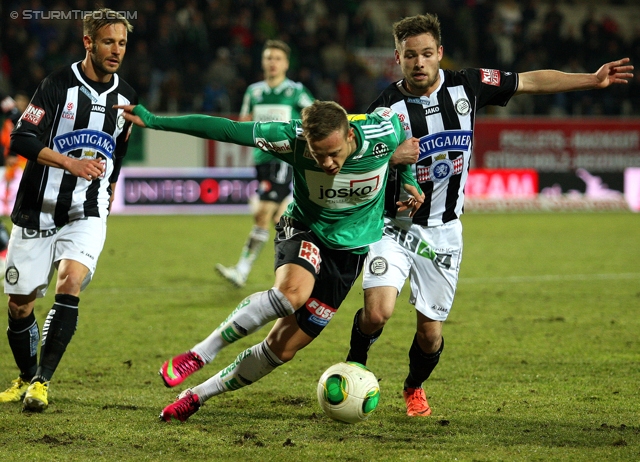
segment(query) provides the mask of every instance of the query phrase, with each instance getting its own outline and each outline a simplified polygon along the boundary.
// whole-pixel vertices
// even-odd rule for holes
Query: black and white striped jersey
[[[71,221],[88,217],[107,217],[112,184],[116,182],[126,151],[131,124],[125,121],[121,110],[112,109],[112,105],[137,104],[137,96],[134,90],[115,73],[108,83],[93,82],[84,75],[79,62],[53,72],[41,82],[30,103],[18,122],[12,134],[12,147],[23,146],[23,151],[15,150],[29,159],[20,184],[11,218],[14,224],[30,229],[45,230],[60,227]],[[76,177],[62,169],[45,166],[37,163],[37,153],[45,146],[59,153],[78,158],[98,158],[106,165],[103,177],[90,181]]]
[[[390,84],[370,106],[368,113],[378,107],[389,107],[398,113],[407,137],[417,137],[420,141],[419,161],[414,165],[414,173],[425,195],[425,202],[413,218],[414,223],[424,226],[436,226],[459,218],[463,212],[464,192],[472,149],[474,124],[477,110],[487,105],[506,105],[517,89],[518,77],[516,73],[487,69],[465,69],[460,71],[440,70],[440,87],[428,97],[411,95],[403,88],[403,80]],[[391,169],[387,185],[385,208],[387,216],[409,220],[408,212],[396,214],[396,202],[405,198],[406,194],[397,180],[395,170]]]

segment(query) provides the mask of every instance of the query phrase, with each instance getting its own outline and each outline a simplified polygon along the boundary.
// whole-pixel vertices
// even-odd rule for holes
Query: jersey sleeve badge
[[[500,71],[492,69],[480,69],[481,78],[481,82],[488,85],[496,86],[500,86],[500,79],[501,81]]]
[[[36,126],[40,123],[45,114],[45,109],[41,108],[30,103],[22,115],[21,119],[30,123]]]

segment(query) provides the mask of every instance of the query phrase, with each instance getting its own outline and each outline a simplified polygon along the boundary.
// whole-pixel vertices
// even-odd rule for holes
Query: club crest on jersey
[[[89,129],[81,129],[59,135],[54,138],[54,145],[57,151],[64,154],[77,149],[94,149],[103,154],[105,157],[112,158],[115,150],[116,143],[112,136],[105,132]]]
[[[18,282],[19,278],[19,273],[16,267],[12,266],[8,268],[7,269],[5,273],[5,278],[6,282],[10,285],[14,285]]]
[[[430,180],[437,183],[446,181],[453,175],[454,169],[453,162],[445,157],[446,158],[437,158],[432,164],[429,168]]]
[[[369,266],[369,270],[371,274],[378,276],[382,276],[387,272],[388,268],[388,264],[386,259],[379,256],[372,259]]]
[[[458,114],[463,116],[468,114],[471,110],[471,106],[469,100],[465,98],[461,98],[456,101],[454,105],[455,109]]]
[[[382,143],[377,143],[373,148],[372,152],[374,157],[378,158],[383,157],[389,153],[390,151],[389,147],[386,144]]]
[[[419,160],[422,160],[430,156],[449,151],[467,151],[470,149],[472,137],[472,130],[447,130],[447,131],[430,134],[419,139]]]
[[[116,123],[118,129],[122,129],[124,126],[126,122],[126,120],[122,114],[117,118]]]
[[[427,166],[417,165],[416,172],[416,178],[420,184],[430,181],[439,182],[445,181],[453,175],[458,175],[462,173],[464,165],[464,157],[460,156],[452,160],[447,160],[444,154],[443,154],[438,156],[431,165]],[[452,166],[452,172],[449,168],[449,162]]]
[[[30,123],[37,126],[45,115],[45,110],[30,103],[24,112],[21,117],[21,119]]]

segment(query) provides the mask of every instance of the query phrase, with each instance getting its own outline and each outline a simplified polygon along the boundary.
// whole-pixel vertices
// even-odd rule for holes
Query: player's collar
[[[110,83],[112,84],[110,86],[106,83],[95,82],[89,79],[82,70],[81,65],[82,61],[72,64],[71,67],[77,79],[83,83],[94,95],[99,97],[102,95],[110,92],[118,86],[119,82],[119,78],[117,74],[118,73],[114,73]],[[104,91],[100,92],[96,89],[96,85],[101,91],[103,88],[107,88]]]

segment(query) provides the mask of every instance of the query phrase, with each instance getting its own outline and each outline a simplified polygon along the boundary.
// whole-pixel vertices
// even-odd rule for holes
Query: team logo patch
[[[384,275],[388,269],[388,263],[386,259],[382,257],[378,256],[371,260],[369,267],[369,270],[371,274],[378,276]]]
[[[306,308],[311,314],[309,321],[315,324],[323,327],[327,325],[334,315],[335,315],[336,309],[327,305],[323,303],[319,300],[314,298],[310,298],[306,303]]]
[[[123,115],[120,115],[117,119],[116,124],[118,128],[118,129],[122,129],[124,126],[126,121]]]
[[[453,175],[454,171],[454,167],[452,162],[448,159],[441,159],[434,161],[429,170],[430,175],[432,182],[441,182],[445,181]]]
[[[383,143],[377,143],[374,147],[372,151],[373,155],[377,158],[383,157],[389,153],[390,151],[387,145]]]
[[[440,160],[436,160],[431,166],[422,166],[418,165],[416,171],[417,175],[416,176],[419,183],[423,183],[428,181],[441,182],[449,178],[450,176],[462,173],[464,164],[464,158],[461,156],[451,161],[444,159],[441,160],[446,160],[452,164],[453,171],[448,174],[448,166],[447,162],[441,164]],[[436,163],[440,163],[440,167],[436,168],[435,169]]]
[[[481,81],[482,83],[494,86],[500,86],[500,73],[498,70],[490,69],[480,69],[481,77]]]
[[[32,104],[29,104],[22,116],[21,119],[30,123],[37,126],[45,115],[45,110],[39,107]]]
[[[19,273],[16,267],[12,266],[8,268],[7,269],[5,273],[5,278],[6,282],[10,285],[14,285],[18,282],[19,278]]]
[[[455,109],[458,114],[463,116],[468,114],[470,112],[471,106],[469,100],[465,98],[459,98],[455,103]]]
[[[307,241],[301,241],[298,257],[310,263],[314,268],[316,274],[319,274],[321,261],[320,253],[319,249],[316,245],[311,242]]]

